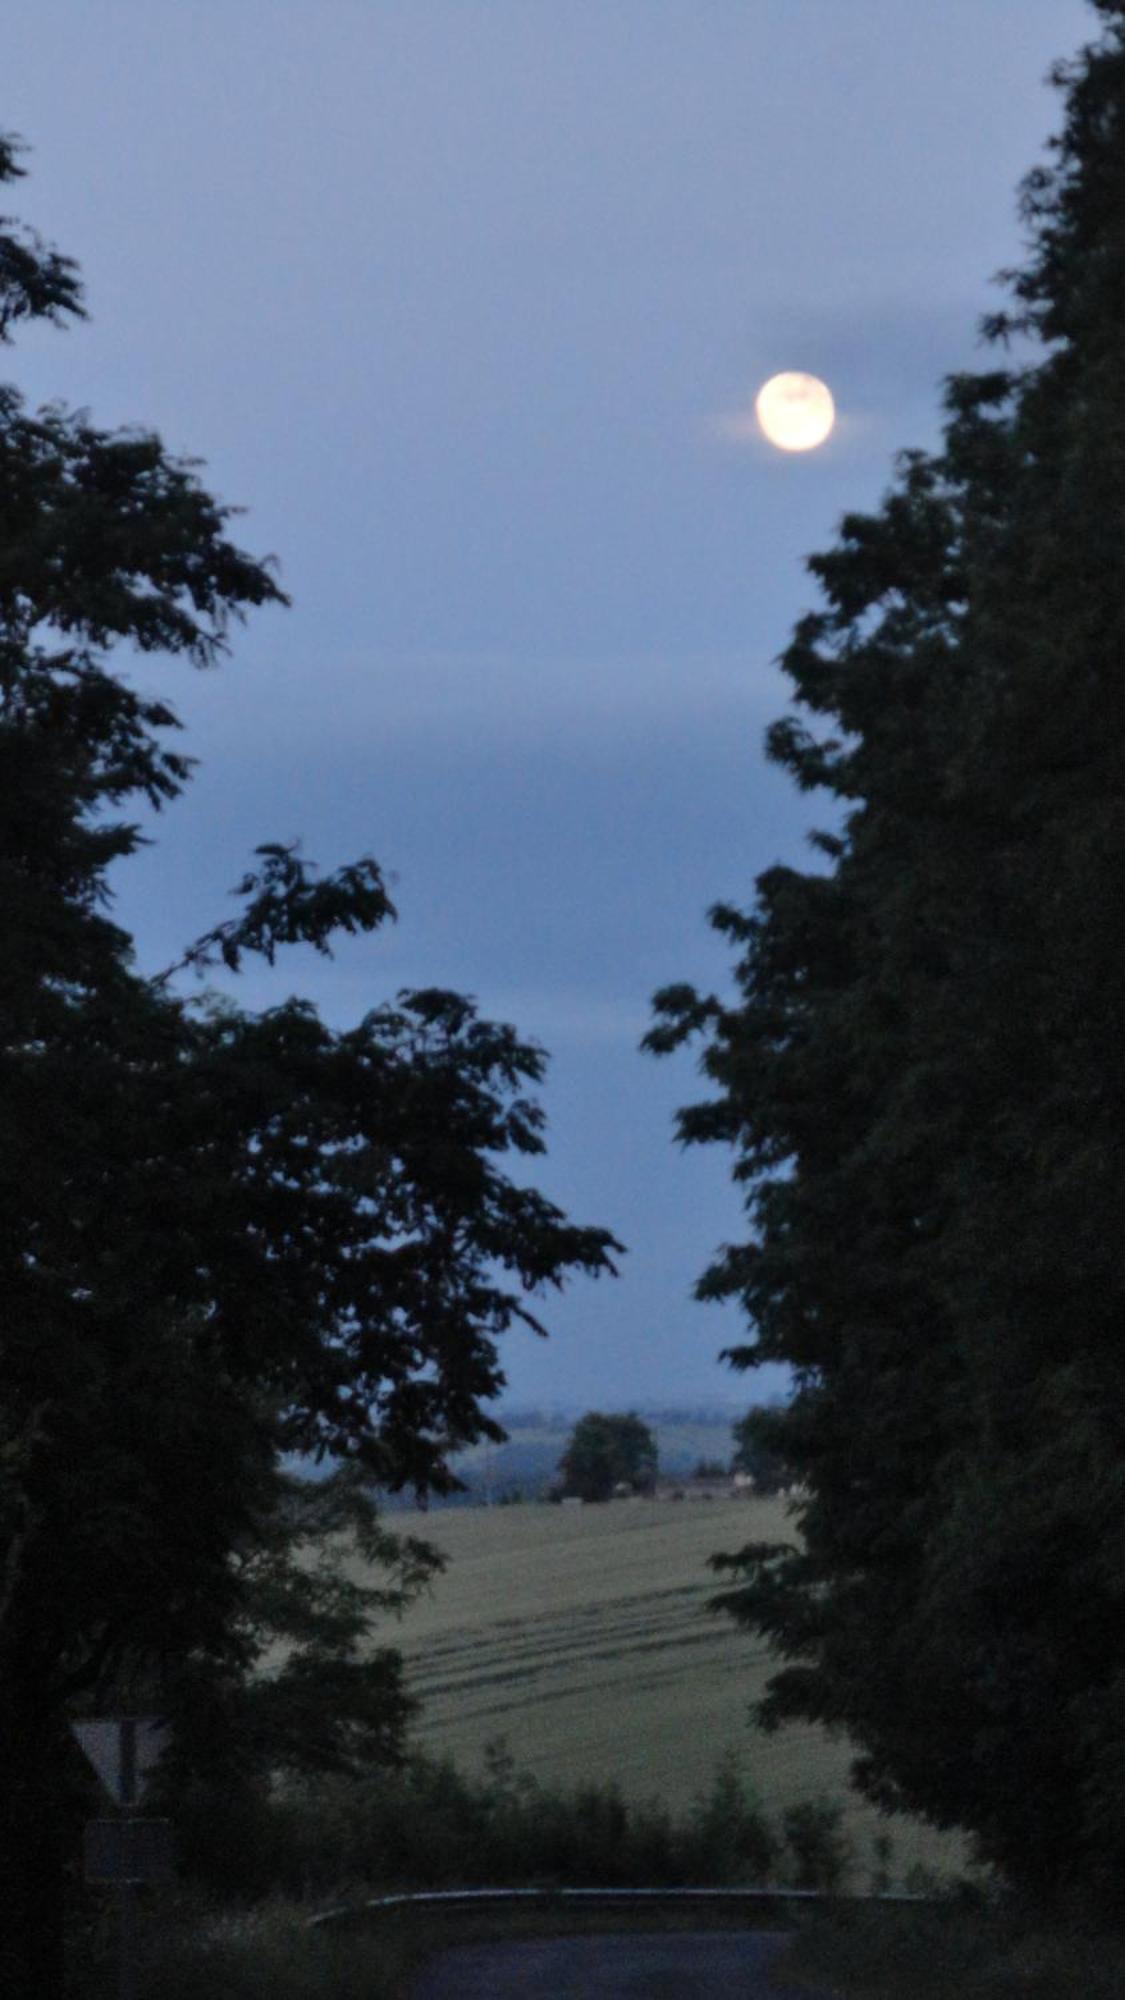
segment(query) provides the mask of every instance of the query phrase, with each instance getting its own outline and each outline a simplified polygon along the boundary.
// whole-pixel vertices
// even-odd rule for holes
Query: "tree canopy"
[[[559,1466],[565,1494],[596,1502],[608,1500],[617,1485],[626,1485],[637,1491],[650,1491],[655,1484],[659,1454],[653,1432],[636,1413],[608,1414],[589,1412],[575,1424]]]
[[[212,666],[227,652],[231,626],[251,608],[285,605],[272,565],[247,555],[228,536],[231,513],[147,430],[107,432],[58,404],[30,413],[13,387],[0,388],[0,1038],[0,1516],[0,1864],[11,1909],[0,1944],[5,1993],[51,2000],[61,1984],[57,1936],[69,1709],[127,1685],[183,1686],[193,1667],[235,1676],[258,1656],[269,1629],[336,1651],[340,1689],[351,1661],[350,1718],[393,1747],[402,1710],[392,1676],[353,1657],[366,1614],[427,1574],[429,1556],[376,1531],[369,1495],[378,1488],[449,1489],[452,1450],[501,1430],[486,1408],[503,1383],[498,1340],[515,1323],[543,1332],[534,1300],[575,1274],[610,1270],[613,1238],[575,1223],[503,1164],[543,1152],[542,1052],[447,990],[404,992],[337,1031],[299,996],[255,1015],[191,979],[304,941],[329,954],[334,934],[370,932],[394,914],[378,864],[368,855],[322,878],[295,846],[263,842],[235,892],[240,907],[156,977],[138,971],[131,937],[114,922],[110,874],[137,852],[143,836],[130,811],[172,803],[191,775],[170,703],[136,685],[151,654]],[[28,318],[70,321],[84,312],[74,264],[9,222],[0,224],[0,338]],[[285,1554],[319,1510],[391,1566],[385,1592],[301,1581]],[[280,1469],[286,1453],[330,1457],[342,1470],[316,1501]],[[258,1696],[257,1719],[299,1708],[300,1657],[280,1694]],[[21,173],[15,142],[1,140],[0,181]],[[344,1755],[344,1725],[324,1756]]]
[[[877,1801],[971,1832],[983,1856],[1037,1894],[1108,1889],[1125,1864],[1125,1350],[1121,1347],[1125,972],[1125,595],[1121,558],[1125,485],[1125,10],[1121,0],[1096,0],[1102,36],[1054,74],[1066,107],[1061,131],[1022,187],[1027,261],[1005,277],[1012,303],[984,323],[998,365],[948,380],[942,449],[906,452],[879,511],[845,516],[836,547],[809,560],[823,606],[800,620],[783,660],[801,710],[772,725],[767,751],[806,790],[823,789],[841,804],[837,826],[811,834],[817,866],[767,869],[750,911],[720,905],[711,920],[737,953],[733,1000],[666,988],[647,1045],[664,1052],[700,1035],[711,1097],[680,1114],[683,1140],[731,1146],[751,1228],[746,1240],[724,1248],[699,1283],[701,1297],[739,1300],[751,1329],[733,1364],[788,1363],[796,1389],[770,1426],[772,1441],[808,1492],[800,1547],[752,1546],[727,1559],[729,1609],[777,1642],[786,1663],[770,1683],[765,1718],[810,1717],[846,1731],[856,1743],[858,1783]]]

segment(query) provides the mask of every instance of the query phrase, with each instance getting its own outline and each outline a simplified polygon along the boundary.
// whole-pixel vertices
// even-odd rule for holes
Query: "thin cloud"
[[[765,444],[753,407],[715,414],[706,420],[705,429],[710,436],[735,444]]]
[[[575,989],[510,988],[488,993],[485,1011],[492,1018],[517,1022],[522,1034],[552,1050],[566,1046],[598,1046],[621,1045],[633,1051],[651,1023],[651,1013],[646,997],[619,998],[595,995]]]
[[[754,730],[771,714],[784,690],[768,648],[748,643],[745,649],[714,654],[610,655],[581,659],[536,657],[532,652],[339,654],[325,660],[316,679],[299,663],[264,662],[203,691],[186,690],[179,706],[190,726],[192,747],[207,764],[253,728],[257,758],[299,753],[303,764],[345,743],[386,742],[512,746],[611,739],[615,731],[656,732],[722,723]]]

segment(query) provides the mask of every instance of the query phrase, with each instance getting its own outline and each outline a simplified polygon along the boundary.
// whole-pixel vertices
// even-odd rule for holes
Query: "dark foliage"
[[[752,1477],[756,1492],[761,1495],[776,1495],[790,1484],[794,1475],[783,1454],[782,1442],[786,1421],[783,1412],[775,1406],[761,1406],[750,1410],[733,1427],[735,1450],[732,1469]]]
[[[657,1445],[651,1430],[636,1413],[613,1415],[591,1412],[582,1417],[574,1427],[559,1466],[564,1493],[595,1502],[608,1501],[616,1486],[626,1486],[638,1492],[652,1491],[656,1478],[658,1463]]]
[[[837,548],[811,559],[824,607],[799,622],[784,660],[804,712],[773,725],[767,747],[805,789],[825,788],[844,808],[839,832],[814,834],[818,869],[770,868],[750,912],[719,907],[712,920],[738,953],[734,1003],[668,988],[648,1046],[666,1052],[700,1033],[713,1097],[681,1114],[682,1139],[731,1145],[752,1226],[748,1241],[724,1249],[700,1283],[701,1296],[740,1300],[752,1331],[733,1363],[787,1362],[797,1384],[791,1404],[769,1428],[808,1493],[801,1548],[752,1548],[726,1560],[730,1611],[774,1639],[788,1662],[771,1683],[766,1718],[812,1717],[847,1730],[859,1747],[858,1780],[873,1798],[973,1832],[984,1855],[1035,1894],[1113,1893],[1125,1861],[1125,1356],[1122,1345],[1125,1081],[1125,587],[1125,6],[1099,0],[1104,36],[1058,73],[1066,114],[1049,163],[1024,183],[1028,261],[1008,278],[1014,308],[986,323],[992,341],[1016,341],[1020,363],[949,381],[943,450],[903,455],[895,487],[875,516],[846,516]]]
[[[280,1893],[331,1896],[345,1886],[365,1885],[366,1894],[411,1889],[488,1886],[715,1886],[803,1879],[822,1887],[836,1886],[847,1863],[837,1806],[812,1802],[784,1833],[770,1823],[757,1798],[728,1763],[719,1769],[688,1812],[677,1820],[657,1801],[642,1806],[623,1798],[613,1785],[544,1786],[516,1768],[501,1739],[487,1747],[484,1775],[469,1777],[450,1764],[414,1756],[398,1769],[376,1775],[305,1777],[280,1790],[259,1785],[200,1784],[183,1797],[177,1821],[185,1879],[230,1902]]]
[[[215,1724],[192,1739],[281,1763],[332,1768],[397,1756],[407,1709],[393,1658],[357,1656],[366,1617],[427,1573],[426,1555],[379,1534],[370,1507],[374,1489],[448,1490],[454,1449],[502,1433],[485,1408],[503,1383],[497,1340],[515,1322],[543,1331],[530,1302],[574,1273],[607,1270],[613,1242],[503,1172],[503,1156],[542,1153],[541,1053],[449,991],[406,992],[338,1032],[298,997],[257,1016],[175,978],[303,942],[327,952],[334,934],[369,932],[393,914],[377,864],[368,855],[322,880],[294,847],[266,842],[236,892],[242,906],[157,979],[137,973],[130,937],[113,922],[109,876],[142,842],[129,807],[167,805],[188,781],[191,761],[167,746],[177,718],[165,698],[140,692],[110,658],[116,646],[211,666],[247,608],[285,604],[271,570],[227,538],[231,513],[149,432],[106,432],[57,405],[31,413],[10,387],[0,388],[0,1355],[0,1873],[12,1913],[0,1934],[0,1984],[13,1999],[53,2000],[61,1988],[60,1890],[74,1832],[76,1758],[65,1733],[73,1709],[142,1699]],[[82,310],[72,265],[21,232],[0,233],[0,336],[23,318],[63,319]],[[388,1593],[355,1591],[337,1570],[299,1574],[294,1555],[317,1510],[336,1509],[365,1553],[389,1564]],[[284,1452],[335,1456],[346,1470],[316,1499],[279,1472]],[[278,1634],[298,1648],[278,1678],[251,1690],[245,1678]],[[0,181],[19,172],[12,143],[2,141]]]

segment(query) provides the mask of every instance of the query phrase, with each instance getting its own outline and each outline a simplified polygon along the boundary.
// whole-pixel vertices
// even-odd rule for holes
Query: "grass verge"
[[[875,1905],[838,1900],[812,1908],[781,1899],[759,1903],[572,1907],[410,1907],[365,1911],[358,1896],[346,1921],[310,1928],[308,1904],[278,1900],[226,1913],[185,1896],[153,1913],[140,1935],[138,2000],[405,2000],[425,1960],[444,1949],[485,1940],[499,1942],[561,1935],[766,1927],[792,1930],[792,1943],[778,1967],[779,1976],[835,2000],[1003,2000],[1125,2000],[1125,1938],[1076,1923],[1047,1925],[1009,1906],[977,1907],[952,1899],[936,1905]],[[114,1992],[112,1952],[106,1949],[96,1982],[86,1988],[92,2000]]]
[[[897,1906],[836,1903],[799,1916],[793,1943],[778,1973],[844,2000],[967,2000],[1125,2000],[1125,1936],[1078,1921],[1045,1923],[1041,1917],[1006,1903],[979,1906],[953,1899],[934,1905]]]
[[[184,1900],[178,1908],[165,1907],[158,1921],[144,1927],[140,1941],[139,2000],[407,2000],[415,1976],[428,1958],[447,1948],[484,1941],[501,1942],[559,1936],[753,1927],[753,1910],[695,1903],[682,1909],[660,1904],[592,1909],[539,1906],[532,1908],[436,1909],[431,1905],[372,1912],[357,1908],[346,1922],[309,1929],[309,1909],[293,1902],[272,1902],[244,1912],[216,1914]],[[761,1924],[779,1928],[778,1905],[762,1905]],[[112,1993],[112,1965],[107,1955],[97,1993]]]

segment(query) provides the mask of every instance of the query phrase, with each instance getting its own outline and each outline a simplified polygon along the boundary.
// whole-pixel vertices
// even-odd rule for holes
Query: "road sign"
[[[150,1883],[168,1879],[175,1873],[171,1822],[163,1819],[122,1818],[91,1821],[86,1825],[84,1835],[84,1871],[86,1880],[124,1884]]]
[[[147,1780],[170,1738],[170,1727],[159,1718],[152,1716],[93,1718],[72,1722],[72,1733],[112,1798],[120,1805],[132,1805],[143,1797]]]

